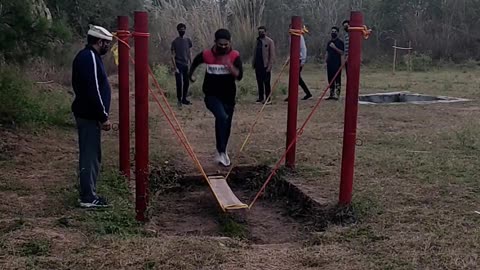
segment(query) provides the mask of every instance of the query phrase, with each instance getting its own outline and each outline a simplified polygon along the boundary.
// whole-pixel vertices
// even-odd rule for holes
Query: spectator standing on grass
[[[344,35],[344,53],[345,69],[347,73],[348,71],[348,64],[349,46],[349,26],[350,28],[349,22],[350,24],[349,20],[346,20],[342,22],[342,25],[345,32]]]
[[[191,49],[193,45],[189,37],[185,37],[186,29],[186,25],[182,23],[177,25],[177,29],[179,36],[173,41],[171,45],[172,59],[173,69],[175,72],[178,106],[187,105],[191,105],[191,102],[187,99],[189,87],[188,67],[191,63],[192,56],[191,53]]]
[[[231,48],[231,35],[229,31],[225,29],[220,29],[215,32],[215,45],[210,49],[206,49],[195,57],[189,72],[190,81],[195,82],[193,75],[197,67],[202,63],[206,63],[206,71],[203,84],[203,91],[205,95],[205,102],[206,106],[213,114],[215,118],[215,125],[216,145],[217,153],[215,161],[226,167],[231,165],[230,159],[227,152],[227,147],[230,134],[236,98],[236,81],[240,81],[243,76],[243,70],[242,63],[239,52]]]
[[[271,93],[271,73],[273,65],[275,58],[275,46],[274,42],[271,38],[266,35],[266,26],[260,26],[258,29],[258,36],[257,41],[256,48],[254,52],[253,63],[253,67],[255,71],[258,88],[258,93],[259,97],[257,101],[259,103],[263,103],[265,102],[270,105],[271,101],[269,97]]]
[[[332,83],[330,89],[330,96],[326,99],[331,100],[338,100],[340,96],[341,92],[341,70],[339,70],[342,65],[342,59],[344,52],[344,45],[343,41],[338,38],[339,31],[338,27],[335,26],[331,28],[331,40],[328,42],[326,50],[326,56],[325,60],[327,65],[327,70],[328,82]],[[334,82],[332,82],[338,71],[339,73]]]
[[[75,117],[78,131],[79,143],[79,169],[80,191],[80,206],[84,208],[99,208],[108,206],[107,200],[97,195],[96,191],[96,187],[101,161],[101,130],[108,131],[111,129],[111,123],[109,119],[109,113],[111,98],[111,90],[102,60],[101,56],[107,53],[113,36],[109,31],[102,27],[98,26],[91,26],[87,34],[87,46],[77,54],[73,62],[72,73],[72,84],[75,94],[75,98],[72,105],[72,110]]]
[[[303,35],[301,35],[300,38],[300,69],[299,84],[303,90],[305,94],[305,96],[301,99],[303,100],[307,100],[313,97],[308,87],[304,81],[301,75],[301,73],[303,70],[304,65],[306,64],[307,58],[307,49],[305,40]],[[288,97],[284,100],[288,102]]]

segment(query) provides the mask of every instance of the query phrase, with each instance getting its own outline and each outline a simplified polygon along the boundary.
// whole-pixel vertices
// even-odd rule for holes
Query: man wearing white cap
[[[109,31],[102,27],[91,25],[88,34],[86,47],[77,54],[74,60],[72,70],[72,85],[75,93],[75,97],[72,108],[76,121],[77,125],[79,140],[79,168],[80,190],[80,206],[84,208],[94,208],[109,207],[106,199],[99,197],[96,193],[96,184],[101,162],[101,130],[108,131],[112,128],[109,118],[109,113],[111,97],[111,90],[101,56],[107,53],[113,36]]]

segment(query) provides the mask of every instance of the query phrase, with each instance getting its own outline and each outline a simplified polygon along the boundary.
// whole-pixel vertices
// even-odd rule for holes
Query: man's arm
[[[300,56],[301,66],[305,65],[307,57],[307,49],[304,37],[302,36],[301,35],[300,50]]]
[[[202,52],[198,54],[194,59],[189,70],[189,74],[188,74],[190,81],[194,82],[195,81],[193,77],[193,75],[195,71],[198,67],[200,65],[203,63],[204,63],[203,54],[203,52]]]
[[[238,56],[235,60],[233,64],[229,67],[232,73],[232,74],[235,78],[238,81],[242,80],[243,76],[243,65],[240,56]]]
[[[275,48],[275,44],[273,40],[271,40],[271,43],[269,47],[269,55],[270,59],[269,60],[269,64],[267,68],[267,72],[271,72],[274,63],[276,58]]]
[[[339,43],[340,48],[337,47],[334,42],[331,42],[330,45],[331,48],[335,50],[338,54],[343,55],[344,53],[343,46],[343,42]]]
[[[175,73],[179,73],[178,69],[176,65],[175,56],[176,58],[176,53],[175,49],[174,42],[172,42],[171,49],[171,57],[172,67],[175,72]]]
[[[190,38],[189,40],[188,38],[189,42],[189,62],[190,66],[192,64],[193,54],[192,50],[193,46],[193,44]]]
[[[99,87],[98,64],[94,53],[90,51],[88,56],[87,54],[81,59],[79,69],[81,71],[79,74],[80,80],[84,81],[86,85],[85,93],[88,99],[91,110],[95,112],[96,117],[99,122],[104,123],[108,121],[109,115],[103,103],[101,92]]]

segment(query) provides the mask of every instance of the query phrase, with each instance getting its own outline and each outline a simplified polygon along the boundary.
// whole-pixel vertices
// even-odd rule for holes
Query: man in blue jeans
[[[186,29],[186,25],[182,23],[177,25],[177,29],[179,36],[173,41],[171,45],[172,59],[173,69],[175,70],[175,74],[177,91],[178,106],[187,105],[191,105],[191,102],[187,99],[189,87],[188,68],[191,62],[191,49],[193,45],[189,37],[185,37]]]
[[[107,131],[111,129],[111,124],[109,118],[109,113],[111,98],[111,90],[102,60],[101,56],[107,54],[113,35],[103,27],[95,26],[91,26],[87,38],[87,46],[77,54],[73,62],[72,71],[72,86],[75,93],[75,98],[72,105],[72,110],[76,120],[79,139],[79,169],[80,191],[80,206],[84,208],[97,208],[108,207],[107,201],[96,194],[96,187],[101,161],[101,130]]]
[[[202,63],[206,63],[206,72],[203,85],[203,91],[205,95],[205,102],[206,106],[213,114],[215,118],[215,130],[217,155],[215,161],[226,167],[230,166],[231,162],[227,152],[227,147],[230,134],[236,98],[236,81],[242,80],[243,74],[243,67],[239,52],[231,49],[231,35],[229,31],[225,29],[219,29],[215,34],[215,45],[210,49],[205,50],[194,58],[189,74],[190,80],[195,81],[193,75],[197,67]]]

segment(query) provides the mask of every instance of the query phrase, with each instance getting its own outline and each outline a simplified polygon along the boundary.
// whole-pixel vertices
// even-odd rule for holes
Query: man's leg
[[[177,92],[177,100],[180,104],[182,100],[183,81],[182,78],[181,65],[177,64],[176,63],[176,67],[179,72],[177,73],[175,73],[176,84]]]
[[[264,83],[265,87],[265,100],[268,101],[270,101],[266,99],[271,95],[272,88],[271,90],[271,72],[269,72],[265,71],[266,76],[265,77]]]
[[[182,70],[180,72],[182,77],[183,83],[183,90],[182,103],[188,105],[192,104],[188,101],[187,97],[188,97],[189,84],[188,71],[188,66],[182,66]]]
[[[335,83],[332,83],[333,79],[336,71],[333,71],[333,68],[331,64],[327,63],[327,73],[328,81],[329,85],[331,82],[330,90],[330,94],[329,99],[331,99],[335,98]]]
[[[226,149],[228,130],[228,121],[229,116],[225,110],[223,103],[217,98],[213,96],[208,96],[204,98],[207,107],[213,114],[215,118],[215,126],[216,142],[216,146],[218,153],[225,153]]]
[[[341,69],[336,79],[335,87],[336,89],[336,94],[337,98],[340,98],[341,90],[341,88],[342,74]],[[337,70],[338,71],[341,67],[341,65],[338,65]]]
[[[299,84],[305,93],[305,97],[302,99],[307,99],[311,97],[312,97],[312,95],[308,88],[308,87],[304,81],[301,75],[301,73],[303,69],[303,67],[300,67],[300,73],[299,80]]]
[[[234,105],[224,104],[224,109],[226,113],[228,116],[226,123],[226,132],[225,149],[227,149],[229,138],[231,133],[231,129],[234,112]]]
[[[258,98],[257,102],[261,102],[264,101],[265,97],[265,91],[264,87],[265,75],[264,69],[261,67],[256,67],[255,70],[256,77],[258,90]]]
[[[100,166],[101,158],[101,130],[98,122],[93,120],[89,120],[78,118],[76,119],[79,138],[79,148],[80,152],[79,163],[80,196],[81,201],[85,203],[90,203],[97,199],[96,190],[96,184]]]

